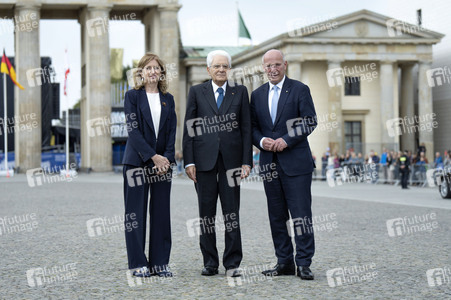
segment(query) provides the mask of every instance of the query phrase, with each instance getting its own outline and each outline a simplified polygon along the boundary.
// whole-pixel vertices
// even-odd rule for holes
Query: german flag
[[[1,62],[1,67],[0,72],[3,73],[8,74],[15,85],[17,85],[20,89],[24,90],[24,87],[16,81],[16,75],[15,71],[5,53],[5,51],[3,51],[3,56]]]

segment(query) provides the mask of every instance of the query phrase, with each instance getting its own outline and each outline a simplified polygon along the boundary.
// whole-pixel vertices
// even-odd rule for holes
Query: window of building
[[[360,77],[352,77],[346,76],[345,79],[345,96],[360,96]]]
[[[344,122],[345,128],[345,139],[346,149],[353,148],[356,153],[363,152],[362,145],[362,122],[360,121],[346,121]]]

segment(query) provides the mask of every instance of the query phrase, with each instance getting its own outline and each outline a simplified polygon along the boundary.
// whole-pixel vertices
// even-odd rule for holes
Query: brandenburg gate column
[[[301,77],[302,63],[300,60],[296,60],[295,59],[291,60],[287,60],[288,62],[288,68],[287,66],[288,75],[291,79],[295,79],[296,80],[301,81]]]
[[[328,82],[329,86],[328,91],[328,114],[329,119],[333,113],[336,117],[338,128],[329,132],[329,141],[330,153],[332,154],[336,152],[341,154],[345,150],[343,146],[342,135],[343,122],[342,111],[342,91],[344,88],[345,81],[345,77],[342,70],[340,61],[332,60],[334,61],[328,61]],[[337,74],[341,76],[336,77]]]
[[[413,75],[413,71],[414,63],[403,63],[401,66],[401,93],[400,118],[411,120],[414,118],[414,92]],[[400,150],[406,150],[415,151],[415,133],[413,132],[403,131],[405,132],[401,132],[401,137],[400,135],[401,143]]]
[[[110,120],[111,114],[110,81],[109,30],[109,13],[112,6],[108,4],[89,5],[83,9],[80,15],[82,55],[81,63],[82,67],[82,96],[80,108],[81,108],[81,153],[82,169],[86,170],[89,169],[100,172],[112,170],[112,145]]]
[[[159,18],[159,29],[160,33],[159,48],[158,54],[167,66],[167,76],[169,87],[169,92],[174,96],[175,106],[178,122],[177,121],[176,149],[181,149],[181,141],[183,129],[183,123],[185,111],[180,108],[185,107],[180,104],[185,102],[185,99],[180,99],[179,70],[180,45],[181,43],[177,15],[177,14],[182,5],[174,4],[166,4],[158,6]]]
[[[393,61],[380,61],[380,88],[381,122],[381,149],[383,148],[392,149],[397,137],[390,131],[388,129],[388,125],[394,121],[388,121],[394,119],[394,78]]]
[[[160,56],[159,50],[160,48],[160,15],[156,6],[148,8],[146,12],[144,13],[142,21],[144,25],[145,29],[145,52],[154,52]]]
[[[42,82],[41,77],[43,69],[41,70],[39,25],[40,19],[40,4],[28,3],[18,2],[14,8],[15,24],[16,28],[23,26],[32,30],[15,30],[15,64],[17,75],[17,80],[25,89],[21,90],[15,85],[15,93],[14,108],[17,129],[30,122],[30,117],[32,122],[37,122],[38,126],[32,130],[15,130],[15,166],[20,172],[24,172],[29,169],[41,167],[42,126],[41,117],[41,90]]]
[[[427,61],[420,61],[418,71],[418,99],[419,137],[419,144],[424,143],[426,148],[426,157],[430,163],[434,161],[435,154],[434,150],[433,135],[433,122],[436,121],[433,117],[432,87],[428,83],[426,72],[431,68],[431,62]]]

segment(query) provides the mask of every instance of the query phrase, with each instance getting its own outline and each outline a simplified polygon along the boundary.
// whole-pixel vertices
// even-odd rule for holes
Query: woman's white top
[[[159,93],[146,93],[147,95],[154,127],[156,136],[158,138],[159,127],[161,114],[161,106],[160,97]]]

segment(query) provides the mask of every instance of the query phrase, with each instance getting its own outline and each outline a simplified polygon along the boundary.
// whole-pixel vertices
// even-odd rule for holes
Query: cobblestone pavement
[[[246,275],[241,279],[227,280],[222,267],[218,276],[201,277],[202,261],[196,231],[186,224],[198,216],[196,196],[192,183],[186,179],[178,178],[174,180],[171,203],[173,242],[171,266],[177,277],[168,280],[154,277],[144,282],[128,276],[124,234],[121,230],[123,209],[122,178],[119,174],[107,173],[103,174],[81,174],[71,182],[46,183],[30,188],[25,175],[17,175],[11,179],[0,178],[0,231],[0,299],[7,299],[216,299],[364,299],[451,299],[450,253],[451,201],[440,199],[437,189],[427,188],[401,191],[400,187],[365,184],[351,184],[331,188],[324,182],[313,182],[313,207],[316,241],[316,254],[311,268],[316,277],[314,281],[303,281],[293,275],[267,279],[259,275],[260,270],[276,263],[270,234],[265,197],[261,183],[243,183],[241,198],[241,220],[244,258],[242,264]],[[218,233],[218,251],[223,254],[223,233]]]

